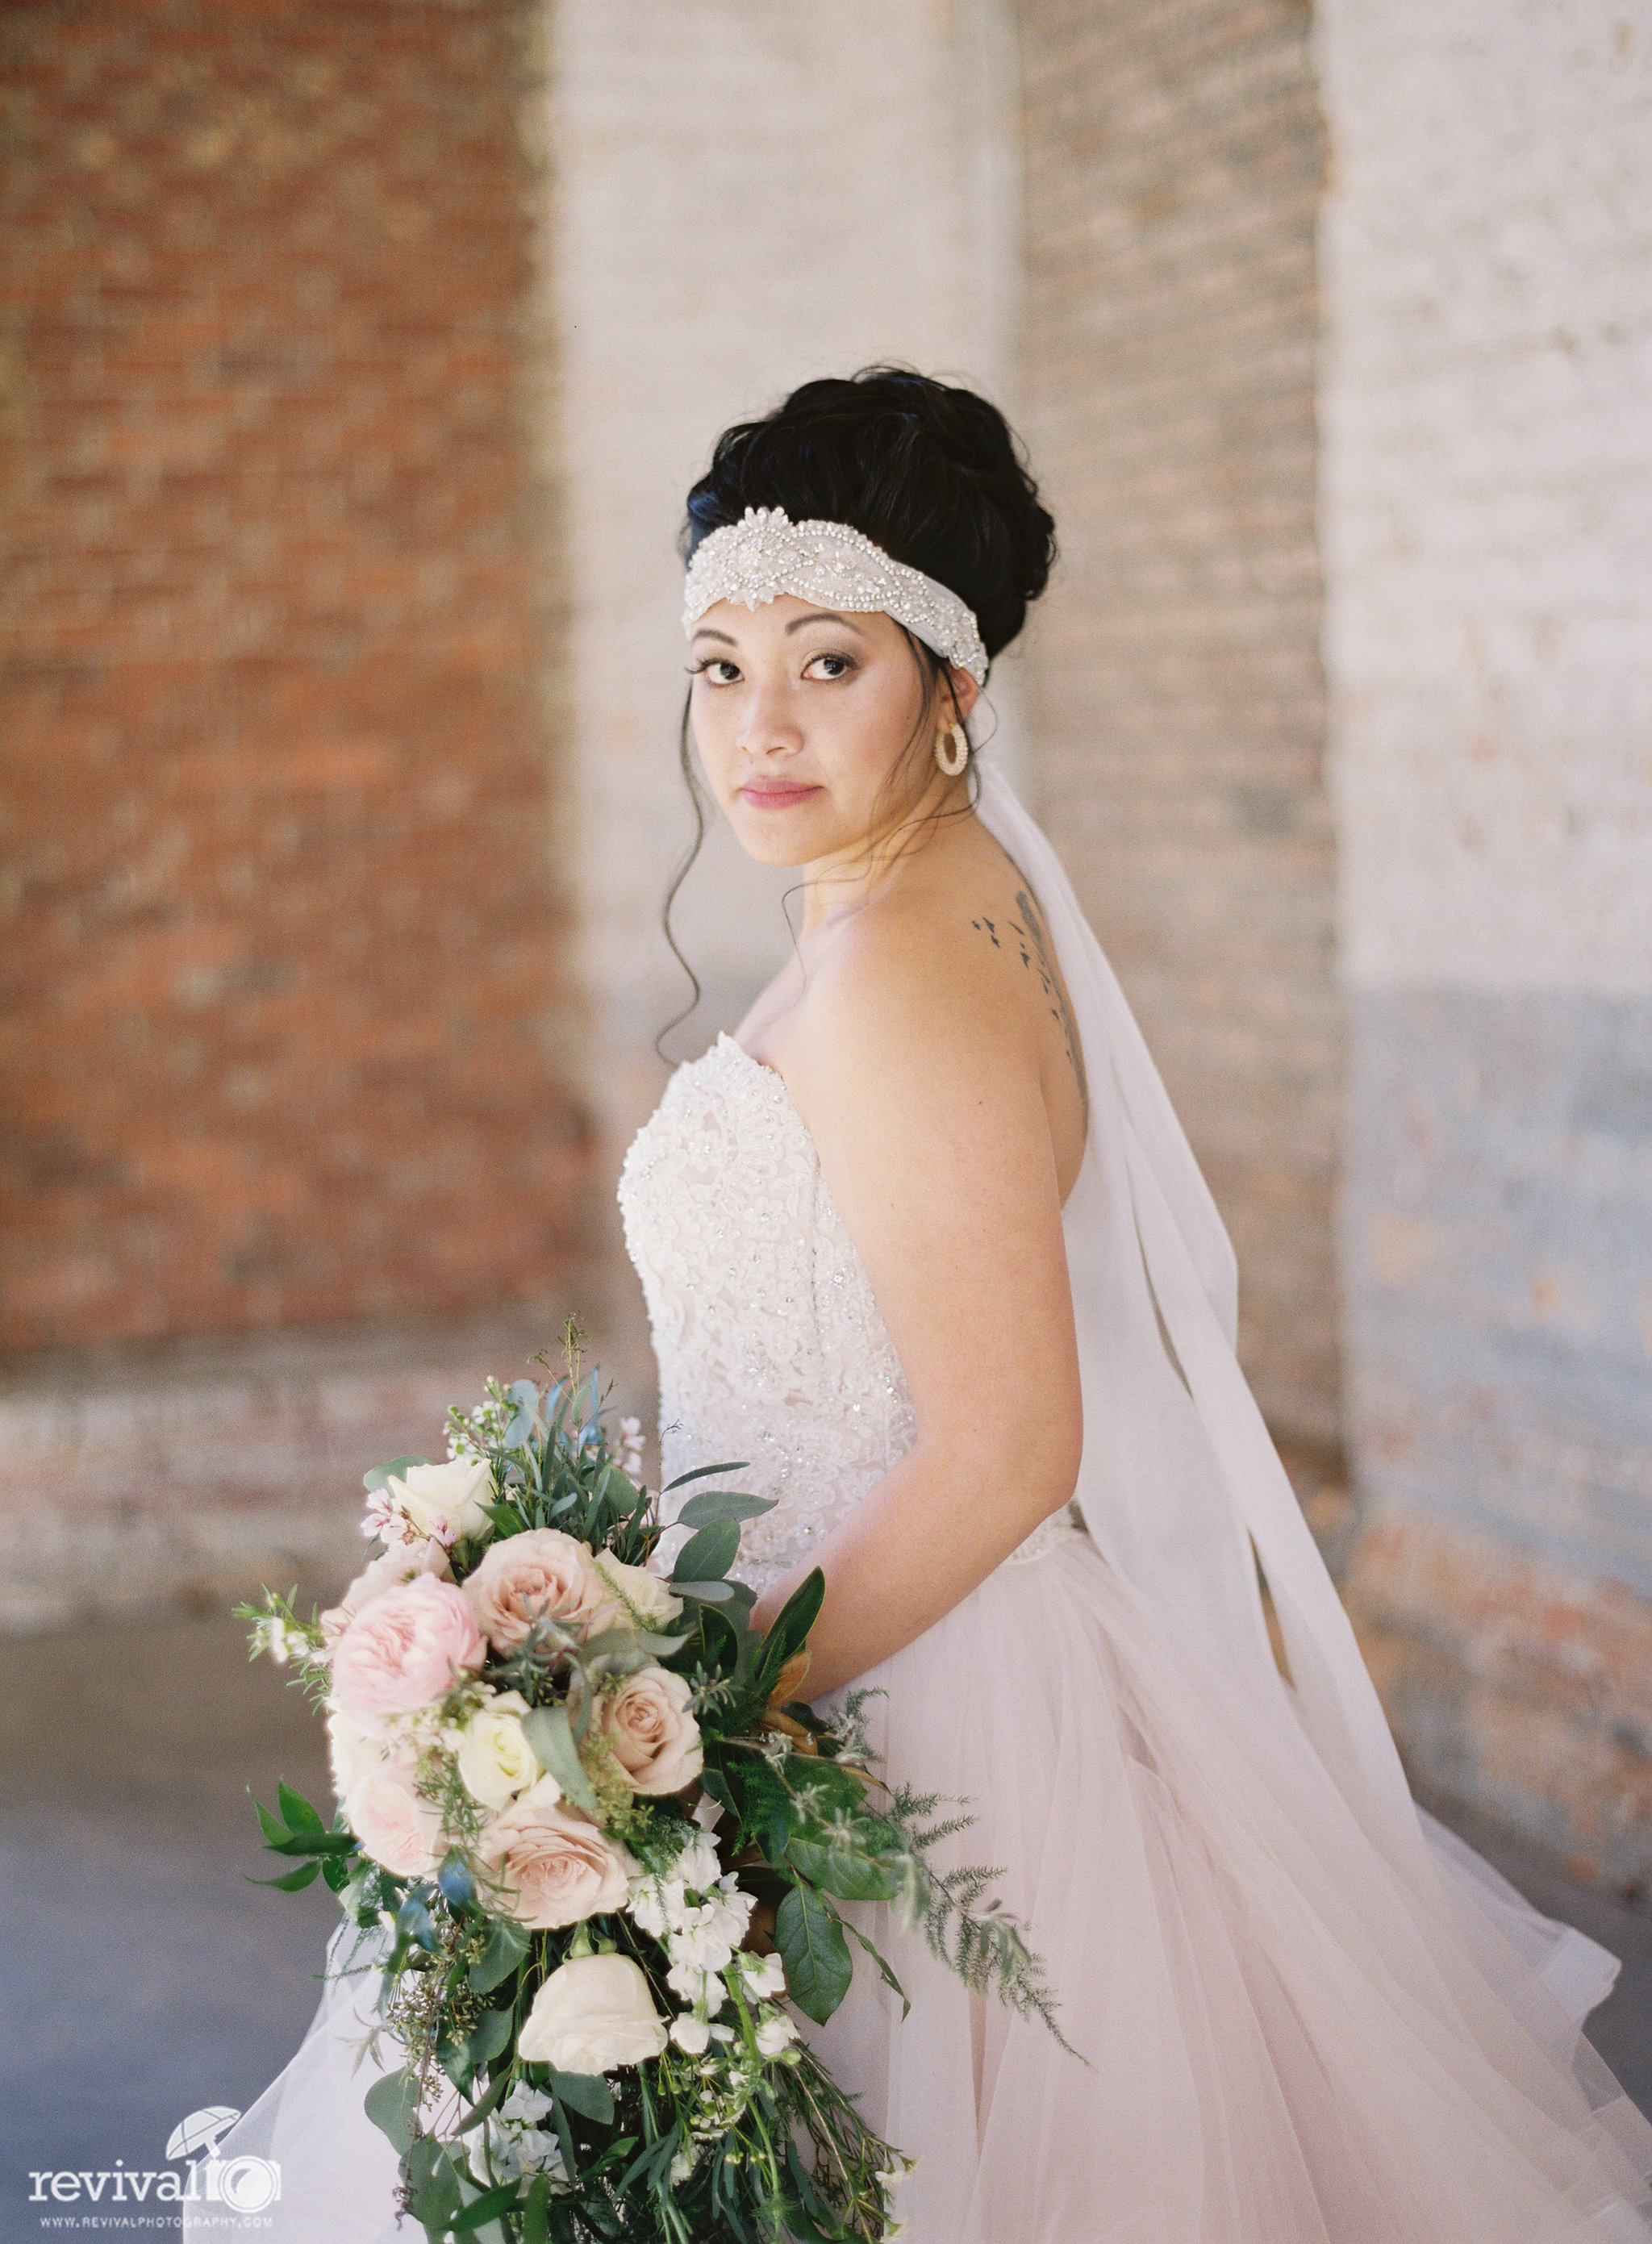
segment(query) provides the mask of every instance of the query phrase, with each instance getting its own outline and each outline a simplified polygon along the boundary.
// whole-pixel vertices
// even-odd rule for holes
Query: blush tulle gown
[[[897,2192],[908,2244],[1647,2244],[1652,2135],[1578,2029],[1612,1983],[1614,1960],[1578,1933],[1545,1919],[1412,1804],[1367,1675],[1232,1356],[1232,1278],[1226,1242],[1127,1012],[1046,839],[989,766],[979,810],[1031,883],[1056,941],[1086,1051],[1093,1101],[1090,1145],[1063,1216],[1085,1382],[1086,1447],[1077,1496],[937,1626],[869,1674],[870,1728],[890,1781],[966,1798],[977,1817],[956,1858],[1000,1867],[999,1896],[1029,1926],[1074,2049],[963,1986],[878,1904],[850,1910],[894,1963],[912,2002],[909,2017],[869,1967],[815,2043],[877,2128],[917,2162]],[[759,1587],[808,1554],[913,1439],[912,1407],[875,1297],[784,1084],[727,1035],[677,1073],[626,1157],[620,1198],[660,1357],[661,1477],[720,1460],[748,1459],[740,1484],[779,1503],[746,1531],[741,1571]],[[290,2067],[221,2146],[282,2160],[276,2244],[388,2240],[394,2157],[359,2113],[372,2068],[354,2071],[348,2002],[334,1995]],[[1277,1604],[1292,1680],[1282,1680],[1261,1619],[1256,1558]]]

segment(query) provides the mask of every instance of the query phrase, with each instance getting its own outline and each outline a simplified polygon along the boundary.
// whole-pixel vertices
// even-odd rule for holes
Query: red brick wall
[[[545,648],[517,362],[528,250],[525,166],[516,134],[525,13],[518,0],[84,0],[7,8],[1,25],[10,109],[0,247],[6,350],[0,405],[13,510],[0,628],[5,879],[0,912],[11,1133],[0,1186],[0,1342],[11,1348],[498,1302],[545,1288],[578,1244],[588,1131],[572,1090],[579,1031],[559,963],[567,926],[546,868],[547,739],[534,687]]]
[[[1326,713],[1318,649],[1322,597],[1315,534],[1315,221],[1324,145],[1309,52],[1309,9],[1283,0],[1129,0],[1103,9],[1075,0],[1019,0],[1026,87],[1028,437],[1062,531],[1064,560],[1038,625],[1035,721],[1044,804],[1188,1128],[1240,1253],[1243,1357],[1276,1431],[1327,1443],[1339,1423],[1332,1196],[1342,1036],[1332,964],[1333,840],[1321,774]]]

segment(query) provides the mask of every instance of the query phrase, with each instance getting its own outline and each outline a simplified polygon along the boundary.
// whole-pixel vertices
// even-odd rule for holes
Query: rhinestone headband
[[[848,524],[818,519],[793,524],[782,509],[748,509],[741,521],[709,533],[696,550],[687,573],[683,616],[685,635],[718,601],[739,601],[753,611],[782,594],[794,595],[843,612],[884,612],[983,686],[987,673],[987,658],[975,617],[958,594],[924,573],[897,562],[867,536]]]

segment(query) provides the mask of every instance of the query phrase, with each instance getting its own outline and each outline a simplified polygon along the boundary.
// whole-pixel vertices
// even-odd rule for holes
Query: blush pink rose
[[[622,1908],[638,1865],[626,1850],[611,1842],[589,1818],[559,1802],[554,1783],[544,1779],[491,1822],[476,1849],[490,1903],[526,1927],[538,1929],[559,1927]],[[495,1873],[502,1889],[495,1896],[486,1872]]]
[[[626,1677],[602,1703],[601,1725],[609,1746],[635,1793],[659,1795],[680,1791],[701,1774],[704,1749],[697,1724],[688,1707],[691,1686],[680,1674],[650,1665]]]
[[[461,1590],[427,1573],[373,1599],[352,1619],[338,1640],[333,1656],[331,1703],[362,1728],[380,1726],[386,1715],[427,1707],[441,1699],[459,1677],[481,1668],[486,1647],[471,1605]]]
[[[394,1546],[369,1563],[345,1590],[338,1605],[322,1612],[319,1620],[325,1645],[334,1646],[351,1621],[363,1607],[388,1592],[428,1572],[443,1578],[451,1578],[448,1553],[439,1541],[430,1538],[421,1542]]]
[[[543,1614],[583,1637],[611,1625],[623,1612],[610,1585],[594,1566],[588,1546],[560,1531],[540,1528],[497,1540],[464,1585],[487,1639],[501,1652],[512,1651],[526,1639],[534,1620]]]
[[[409,1770],[388,1762],[358,1780],[343,1801],[346,1820],[369,1856],[391,1872],[403,1876],[425,1876],[435,1869],[444,1854],[439,1814],[432,1805],[418,1797]]]

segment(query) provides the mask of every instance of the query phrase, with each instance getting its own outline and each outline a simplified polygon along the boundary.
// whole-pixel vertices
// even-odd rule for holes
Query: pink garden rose
[[[368,1603],[349,1623],[334,1649],[331,1702],[349,1719],[363,1727],[381,1727],[385,1715],[427,1707],[440,1700],[460,1677],[481,1668],[486,1648],[471,1606],[459,1588],[425,1572],[402,1587],[388,1590]]]
[[[403,1876],[425,1876],[435,1869],[444,1854],[439,1814],[431,1804],[417,1797],[409,1769],[387,1761],[356,1781],[343,1803],[346,1820],[369,1856],[391,1872]]]
[[[680,1791],[701,1774],[704,1751],[697,1723],[688,1709],[691,1687],[682,1676],[652,1665],[630,1674],[602,1702],[601,1726],[608,1745],[635,1793],[655,1796]]]
[[[319,1618],[325,1644],[334,1646],[350,1622],[363,1607],[388,1592],[428,1572],[450,1579],[450,1566],[447,1552],[440,1542],[431,1538],[421,1542],[395,1545],[369,1564],[345,1590],[338,1605],[324,1611]]]
[[[560,1802],[553,1781],[544,1778],[486,1827],[476,1852],[484,1871],[497,1872],[504,1888],[496,1897],[485,1876],[482,1883],[489,1904],[529,1929],[557,1928],[622,1907],[638,1866],[626,1851],[611,1842],[588,1817]]]
[[[541,1528],[504,1538],[493,1544],[464,1586],[487,1638],[502,1653],[513,1650],[525,1640],[534,1620],[544,1612],[579,1634],[594,1633],[623,1617],[623,1607],[594,1565],[587,1545],[559,1531]]]

